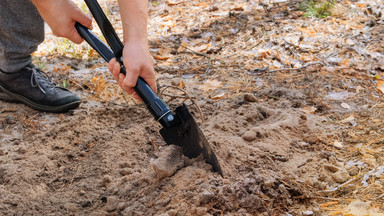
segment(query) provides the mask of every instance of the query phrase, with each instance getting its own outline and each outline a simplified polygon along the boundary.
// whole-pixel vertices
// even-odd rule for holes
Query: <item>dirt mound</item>
[[[305,176],[317,175],[317,169],[311,165],[312,169],[305,168],[305,164],[319,158],[324,129],[318,126],[319,121],[314,116],[295,109],[279,109],[245,101],[235,106],[224,101],[220,102],[205,101],[200,103],[202,111],[208,119],[200,125],[215,151],[223,168],[225,178],[211,171],[211,166],[205,163],[202,157],[191,159],[184,157],[183,167],[170,177],[159,179],[150,162],[159,157],[167,148],[158,131],[161,127],[152,118],[144,107],[134,106],[128,108],[114,105],[102,108],[89,109],[90,103],[82,104],[81,108],[63,118],[56,114],[38,114],[38,119],[46,119],[33,134],[17,138],[8,136],[3,139],[0,147],[3,153],[0,163],[1,202],[0,208],[3,213],[18,214],[29,212],[37,214],[57,213],[62,214],[89,214],[158,215],[202,215],[206,213],[219,214],[223,211],[235,213],[285,212],[284,206],[291,205],[300,197],[306,197],[309,188],[303,188],[298,182],[310,181]],[[198,116],[194,106],[189,106]]]

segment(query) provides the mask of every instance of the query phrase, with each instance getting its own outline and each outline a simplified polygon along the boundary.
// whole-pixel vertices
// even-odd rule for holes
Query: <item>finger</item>
[[[157,89],[156,78],[150,77],[152,78],[148,78],[144,77],[144,78],[147,83],[152,89],[155,93],[157,93]]]
[[[74,15],[74,20],[78,22],[84,26],[92,30],[93,28],[92,22],[92,18],[87,15],[84,13],[78,8],[77,7],[76,13]]]
[[[152,82],[148,82],[151,84],[148,84],[152,89],[155,93],[156,95],[157,93],[157,85],[155,80]]]
[[[124,92],[125,90],[126,92],[129,87],[123,85],[123,82],[125,78],[125,75],[121,73],[119,73],[118,76],[118,80],[117,80],[120,87],[123,88]]]
[[[112,74],[115,80],[118,81],[119,79],[120,65],[116,60],[114,57],[109,63],[108,66],[108,68]]]
[[[116,62],[116,58],[112,58],[108,63],[107,67],[109,71],[113,74],[113,71],[114,65]]]
[[[157,93],[157,88],[156,79],[142,77],[148,85],[153,90],[156,95]]]
[[[156,78],[155,73],[152,68],[146,68],[145,70],[149,72],[143,74],[142,76],[141,74],[142,77],[152,89],[155,93],[157,93],[157,89]]]
[[[117,61],[114,66],[114,77],[116,77],[116,80],[120,81],[118,80],[122,81],[121,77],[120,79],[120,74],[123,74],[121,73],[120,72],[120,65]],[[124,76],[123,76],[124,78],[123,79],[126,77]]]
[[[135,91],[132,95],[135,99],[141,102],[142,102],[142,100],[136,92]]]
[[[121,84],[122,89],[130,95],[131,95],[137,100],[141,102],[142,100],[133,88],[134,86],[132,87],[126,84],[127,80],[128,80],[126,75],[124,80],[123,78],[122,86]],[[122,80],[122,76],[121,75],[120,80]],[[137,83],[137,78],[136,81]]]
[[[124,91],[128,93],[129,95],[133,95],[137,93],[132,89],[134,88],[124,87]]]
[[[142,100],[135,90],[133,88],[129,88],[125,87],[126,89],[125,91],[135,99],[141,102],[142,102]]]
[[[75,27],[74,26],[70,34],[67,38],[73,42],[77,44],[79,44],[83,42],[84,40],[79,34]]]
[[[123,86],[124,85],[128,86],[126,87],[130,87],[132,88],[136,85],[140,70],[138,69],[134,69],[136,68],[130,69],[126,68],[126,78],[124,80]]]

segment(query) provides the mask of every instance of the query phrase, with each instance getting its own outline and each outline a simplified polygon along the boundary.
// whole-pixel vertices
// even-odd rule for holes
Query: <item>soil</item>
[[[79,108],[64,114],[41,113],[33,110],[22,104],[1,102],[0,114],[0,215],[245,215],[325,215],[327,211],[321,208],[318,204],[331,200],[335,191],[339,194],[350,194],[355,188],[341,185],[360,172],[368,171],[371,167],[360,166],[357,162],[349,167],[346,163],[352,160],[349,148],[362,143],[368,143],[366,135],[379,136],[381,123],[374,120],[382,117],[382,94],[378,91],[366,71],[355,68],[342,68],[332,65],[312,65],[296,71],[267,72],[258,70],[248,71],[245,65],[222,64],[218,66],[212,65],[209,72],[205,68],[198,70],[192,64],[178,64],[178,59],[190,59],[192,54],[199,67],[207,57],[191,53],[180,52],[171,57],[178,66],[177,70],[167,61],[157,61],[156,68],[159,73],[159,88],[168,88],[162,96],[173,108],[185,101],[216,154],[223,170],[224,176],[212,171],[212,167],[204,161],[204,157],[190,158],[181,156],[181,162],[175,171],[165,176],[160,176],[153,163],[155,159],[173,157],[162,152],[170,151],[158,132],[161,127],[142,104],[136,104],[116,87],[104,64],[99,58],[81,59],[59,55],[49,55],[41,60],[49,74],[58,84],[69,80],[70,89],[80,95],[83,101]],[[207,90],[207,80],[217,80],[222,85]],[[171,89],[170,85],[184,89],[194,101],[189,100],[179,91]],[[160,39],[154,39],[150,42],[164,48],[170,44],[159,45]],[[376,155],[376,165],[382,164],[381,156]],[[373,124],[379,127],[365,130]],[[63,65],[73,65],[66,69]],[[246,71],[239,76],[241,70]]]
[[[226,101],[214,102],[206,99],[200,101],[200,107],[207,118],[200,126],[216,153],[224,172],[224,178],[217,173],[211,171],[211,166],[205,163],[202,157],[192,159],[184,158],[186,165],[170,177],[158,179],[151,165],[151,160],[167,147],[158,132],[159,126],[152,118],[144,107],[136,106],[125,108],[115,105],[104,105],[100,108],[90,107],[90,103],[84,103],[72,113],[61,116],[57,114],[36,113],[35,121],[39,121],[39,125],[33,135],[20,132],[17,124],[2,135],[1,178],[1,186],[2,212],[10,215],[27,213],[38,214],[107,214],[120,213],[124,215],[159,215],[163,213],[182,215],[190,215],[219,214],[223,211],[232,213],[283,212],[287,210],[283,206],[293,204],[298,197],[307,194],[310,190],[301,186],[298,182],[310,181],[311,186],[321,188],[330,183],[330,179],[318,180],[320,174],[317,169],[333,154],[324,150],[325,127],[320,125],[322,119],[293,108],[279,108],[263,103],[240,101],[236,104]],[[16,115],[20,112],[32,111],[23,105],[6,104],[8,110],[1,113]]]

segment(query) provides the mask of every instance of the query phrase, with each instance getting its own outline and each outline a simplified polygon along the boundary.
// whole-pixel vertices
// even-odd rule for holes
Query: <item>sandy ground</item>
[[[283,212],[289,210],[284,207],[294,203],[297,197],[307,194],[311,189],[301,187],[299,182],[310,181],[313,187],[323,188],[333,179],[314,180],[327,173],[319,173],[317,169],[330,157],[331,153],[325,153],[322,141],[325,131],[320,118],[293,108],[272,108],[267,104],[244,101],[235,104],[225,101],[215,102],[204,100],[198,102],[207,120],[200,125],[216,153],[224,172],[224,178],[212,171],[202,158],[193,159],[183,158],[184,164],[177,172],[170,177],[159,179],[150,163],[168,148],[157,131],[160,127],[152,118],[144,107],[136,106],[125,108],[120,106],[103,104],[98,107],[91,107],[90,103],[83,103],[80,108],[69,114],[60,115],[35,112],[33,121],[39,122],[35,132],[24,133],[17,122],[8,121],[5,126],[15,125],[2,134],[1,154],[1,211],[7,215],[30,214],[47,215],[52,214],[99,215],[112,214],[135,215],[194,215],[219,214],[223,211],[229,213]],[[5,104],[8,117],[32,111],[23,105]]]
[[[106,102],[103,103],[86,99],[78,109],[65,114],[38,113],[21,104],[3,103],[1,114],[4,120],[2,124],[0,179],[1,187],[1,212],[5,215],[35,214],[40,215],[162,215],[219,215],[223,213],[234,215],[242,215],[262,213],[273,215],[291,211],[291,207],[301,203],[306,198],[314,196],[314,191],[323,190],[328,187],[344,181],[350,176],[344,168],[335,165],[339,159],[332,151],[333,147],[327,144],[327,137],[331,137],[333,128],[326,118],[308,112],[297,103],[305,103],[304,96],[300,91],[283,88],[276,89],[267,89],[256,94],[247,94],[231,100],[212,100],[208,98],[200,97],[196,100],[206,119],[203,123],[199,112],[194,104],[187,102],[200,126],[216,153],[224,173],[224,178],[211,170],[211,166],[205,163],[203,158],[190,159],[183,157],[182,164],[177,171],[160,178],[153,167],[153,161],[162,157],[166,159],[170,155],[160,153],[170,151],[158,132],[160,125],[153,120],[146,108],[140,105],[125,106]],[[185,84],[193,88],[196,79],[184,79]],[[341,175],[333,178],[332,174],[340,171]],[[173,78],[161,81],[171,83]],[[309,209],[313,211],[314,207],[307,205]]]

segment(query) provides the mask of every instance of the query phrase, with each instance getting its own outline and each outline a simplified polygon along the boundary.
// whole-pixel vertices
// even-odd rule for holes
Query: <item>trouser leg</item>
[[[44,22],[34,5],[28,0],[0,0],[0,69],[7,72],[15,72],[28,65],[31,61],[31,54],[36,50],[38,45],[44,41]]]

